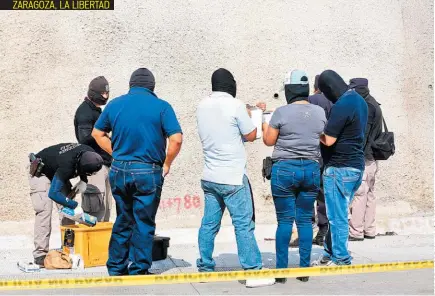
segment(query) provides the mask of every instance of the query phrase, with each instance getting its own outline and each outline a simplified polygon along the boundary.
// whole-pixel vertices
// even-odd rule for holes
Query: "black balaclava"
[[[286,80],[289,79],[284,86],[286,101],[288,105],[295,102],[304,100],[308,100],[309,92],[309,87],[308,78],[304,72],[300,70],[295,70],[290,73],[290,77],[287,77]]]
[[[88,90],[88,98],[94,103],[98,105],[104,105],[106,104],[108,99],[104,98],[101,94],[104,92],[109,92],[109,84],[105,77],[104,76],[100,76],[95,78],[90,82]]]
[[[227,70],[223,68],[219,68],[219,69],[215,71],[212,75],[211,81],[212,85],[212,91],[216,91],[225,92],[231,95],[235,98],[236,96],[236,89],[237,91],[236,82],[232,74]]]
[[[132,73],[129,84],[130,88],[133,87],[141,87],[149,89],[150,91],[154,91],[155,85],[155,80],[154,76],[151,71],[146,68],[140,68],[138,69]]]
[[[319,87],[320,91],[324,94],[327,99],[334,103],[348,90],[348,85],[344,81],[341,76],[336,73],[335,71],[331,70],[326,70],[322,72],[319,78]]]
[[[368,96],[369,95],[368,80],[365,78],[354,78],[350,80],[349,87],[351,89],[356,89],[354,90],[364,98]]]
[[[98,154],[94,152],[88,151],[86,151],[81,154],[79,161],[78,159],[77,171],[79,175],[85,174],[88,175],[97,172],[101,169],[103,164],[103,160],[101,156]]]

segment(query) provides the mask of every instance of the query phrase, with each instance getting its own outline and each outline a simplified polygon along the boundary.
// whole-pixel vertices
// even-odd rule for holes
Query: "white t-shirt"
[[[243,185],[243,177],[246,172],[246,163],[247,159],[242,135],[246,135],[256,129],[246,109],[246,105],[240,100],[233,97],[229,94],[224,92],[213,92],[211,95],[203,99],[198,106],[197,111],[197,126],[200,139],[202,144],[204,157],[204,167],[202,180],[220,184],[235,185]]]

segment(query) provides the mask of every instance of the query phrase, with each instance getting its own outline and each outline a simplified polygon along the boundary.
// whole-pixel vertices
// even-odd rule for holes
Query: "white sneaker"
[[[247,279],[246,282],[245,286],[248,288],[254,288],[259,287],[270,286],[275,284],[275,279],[273,278],[267,278],[265,279]]]
[[[334,264],[335,265],[331,259],[323,256],[324,255],[321,255],[318,260],[313,261],[311,264],[311,266],[328,266],[332,264]]]
[[[339,266],[331,260],[329,261],[324,265],[327,266]]]

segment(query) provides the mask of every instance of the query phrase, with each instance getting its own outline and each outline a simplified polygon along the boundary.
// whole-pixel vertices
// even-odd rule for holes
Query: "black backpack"
[[[372,148],[373,154],[375,160],[386,160],[393,155],[394,155],[395,151],[394,134],[393,132],[389,132],[385,121],[383,117],[382,118],[383,122],[384,130],[374,141],[372,144]]]

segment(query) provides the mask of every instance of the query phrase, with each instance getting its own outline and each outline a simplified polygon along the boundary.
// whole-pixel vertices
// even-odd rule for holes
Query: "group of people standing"
[[[107,267],[110,275],[127,275],[148,274],[152,263],[152,250],[156,216],[164,181],[182,146],[183,133],[172,106],[154,93],[155,81],[153,74],[147,68],[139,68],[131,74],[128,93],[110,101],[104,109],[109,97],[109,83],[103,76],[97,77],[90,83],[87,97],[77,110],[74,120],[76,138],[79,143],[64,143],[48,147],[35,155],[45,164],[42,170],[43,183],[37,189],[32,183],[42,176],[31,176],[31,193],[36,214],[35,233],[35,262],[41,265],[41,260],[48,251],[48,244],[51,228],[51,202],[95,215],[101,221],[109,221],[112,195],[116,203],[116,217],[110,241]],[[374,206],[373,186],[376,163],[370,156],[367,139],[376,135],[380,113],[379,105],[368,93],[367,79],[354,79],[348,86],[337,73],[329,69],[316,77],[316,94],[309,96],[308,76],[302,70],[294,70],[286,76],[284,87],[287,104],[275,110],[270,122],[262,122],[263,141],[266,146],[274,146],[271,187],[278,223],[276,239],[277,268],[286,268],[288,264],[288,249],[294,220],[298,228],[301,267],[310,266],[313,231],[311,223],[314,212],[314,204],[317,198],[321,242],[325,236],[323,256],[318,264],[351,264],[351,259],[347,247],[349,232],[348,209],[358,188],[364,182],[358,202],[352,212],[351,237],[357,239],[374,237]],[[224,211],[228,208],[235,230],[240,263],[245,270],[262,268],[261,254],[254,235],[255,213],[251,187],[247,175],[245,142],[254,142],[257,137],[257,130],[250,117],[250,111],[242,101],[236,98],[237,85],[233,76],[228,70],[220,68],[211,77],[212,93],[198,104],[196,113],[198,133],[203,147],[204,167],[201,182],[205,203],[204,214],[198,236],[200,256],[196,263],[199,271],[213,271],[215,267],[213,257],[214,243]],[[76,187],[81,188],[82,204],[77,203],[69,193]],[[245,285],[269,284],[268,280],[249,280]],[[73,187],[68,179],[80,177],[81,181]],[[370,104],[375,105],[376,116],[370,116]],[[259,107],[265,110],[267,105],[259,103]],[[35,205],[42,200],[45,206]]]
[[[382,130],[382,116],[379,105],[369,94],[367,79],[361,78],[351,79],[349,86],[335,71],[327,70],[315,78],[315,94],[310,97],[309,78],[303,70],[293,70],[286,75],[284,83],[286,105],[275,109],[269,123],[265,120],[262,125],[263,141],[266,146],[275,146],[272,155],[271,188],[278,224],[276,235],[276,268],[288,268],[288,251],[294,221],[298,229],[300,261],[300,267],[307,267],[312,264],[331,265],[351,265],[351,258],[347,246],[348,240],[361,240],[375,237],[375,199],[373,193],[374,179],[377,165],[370,148],[372,141],[377,138]],[[212,253],[224,210],[228,208],[235,229],[240,263],[244,269],[262,269],[261,255],[254,235],[255,217],[251,188],[246,173],[246,156],[243,142],[255,140],[257,132],[242,101],[236,99],[236,83],[231,73],[224,69],[218,69],[212,76],[212,94],[200,102],[197,111],[197,123],[204,154],[205,163],[202,184],[205,197],[205,209],[198,240],[201,258],[196,262],[200,271],[213,271],[215,266]],[[324,246],[323,256],[311,264],[311,254],[313,239],[312,219],[316,199],[319,225],[319,232],[314,242]],[[266,105],[261,102],[256,105],[265,111]],[[307,281],[308,277],[300,277],[300,281]],[[286,279],[275,279],[283,284]],[[271,284],[266,278],[262,284]],[[349,214],[351,233],[349,237]]]

